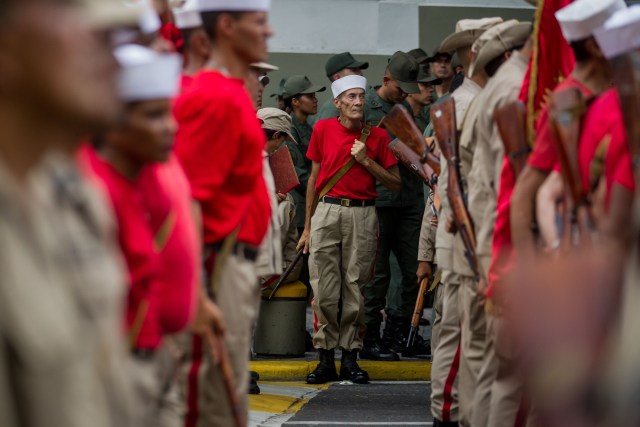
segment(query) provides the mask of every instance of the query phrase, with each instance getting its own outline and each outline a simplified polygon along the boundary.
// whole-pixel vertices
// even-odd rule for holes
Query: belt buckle
[[[351,200],[347,199],[340,199],[340,205],[344,207],[350,207],[351,203]]]

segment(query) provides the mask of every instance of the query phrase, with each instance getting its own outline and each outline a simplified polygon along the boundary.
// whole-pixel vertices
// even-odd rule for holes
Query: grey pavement
[[[298,427],[315,426],[319,427],[340,426],[432,426],[433,422],[429,408],[430,382],[374,382],[367,385],[361,385],[336,383],[312,399],[294,416],[284,423],[282,427]]]

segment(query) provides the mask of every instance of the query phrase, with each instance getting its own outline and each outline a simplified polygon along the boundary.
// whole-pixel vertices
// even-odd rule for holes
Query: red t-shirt
[[[108,194],[114,210],[118,226],[118,240],[128,268],[129,276],[129,290],[125,323],[129,331],[138,316],[144,314],[144,319],[136,340],[136,346],[140,348],[153,349],[160,345],[162,338],[162,330],[160,319],[159,293],[162,286],[159,275],[160,267],[160,257],[154,248],[154,232],[151,224],[162,222],[158,219],[163,215],[167,216],[170,211],[170,201],[157,185],[152,178],[153,171],[151,167],[144,168],[135,182],[124,177],[107,162],[98,156],[93,147],[85,146],[81,151],[80,156],[85,158],[92,170],[101,181]],[[155,212],[152,216],[148,201],[150,194],[155,198]],[[148,308],[145,313],[140,308],[143,301],[148,302]]]
[[[269,199],[262,173],[263,166],[262,152],[266,143],[265,136],[242,80],[224,76],[216,71],[203,71],[195,76],[189,87],[176,101],[174,112],[179,125],[176,141],[175,151],[190,182],[192,195],[202,206],[205,243],[219,243],[240,225],[238,241],[255,246],[260,245],[267,231],[270,215]],[[260,214],[249,214],[251,204]]]
[[[548,105],[545,105],[538,120],[536,130],[536,137],[533,150],[528,159],[527,164],[535,168],[547,172],[551,172],[558,160],[557,152],[555,146],[550,125],[549,126]],[[570,76],[562,82],[558,84],[554,92],[571,87],[577,87],[582,93],[585,98],[592,97],[591,91],[580,82],[571,76]]]
[[[319,194],[331,177],[352,158],[351,151],[355,139],[360,139],[361,130],[351,130],[340,124],[337,117],[318,121],[314,128],[307,153],[307,157],[312,161],[320,164],[320,169],[316,185],[316,190]],[[333,197],[361,200],[373,199],[377,197],[375,177],[360,163],[356,163],[336,184],[326,195]],[[368,156],[386,169],[397,164],[397,160],[388,148],[390,141],[387,132],[377,127],[371,127],[371,133],[366,142]]]
[[[604,93],[592,104],[584,118],[584,125],[579,146],[579,166],[584,188],[590,189],[590,171],[591,165],[601,144],[608,144],[604,160],[604,172],[606,183],[606,203],[608,207],[612,185],[616,183],[631,191],[635,191],[635,183],[630,152],[626,136],[621,108],[616,89],[610,89]]]
[[[195,312],[200,280],[200,269],[201,253],[198,232],[194,222],[189,184],[183,171],[176,157],[172,155],[166,163],[153,164],[153,173],[146,176],[153,181],[157,181],[157,184],[170,199],[173,215],[162,223],[152,225],[153,230],[165,229],[170,230],[163,247],[156,247],[160,252],[161,263],[159,272],[162,284],[159,290],[160,318],[163,333],[176,333],[185,328],[190,322]],[[154,182],[142,182],[142,188],[152,187]],[[161,214],[164,209],[161,202],[157,210]],[[152,215],[151,219],[163,217],[160,215]]]
[[[180,93],[184,93],[189,87],[190,85],[193,81],[194,77],[189,75],[183,74],[181,75],[180,86]]]

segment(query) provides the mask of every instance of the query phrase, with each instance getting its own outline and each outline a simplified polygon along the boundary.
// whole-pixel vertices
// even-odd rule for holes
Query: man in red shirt
[[[267,231],[270,215],[270,202],[263,176],[263,154],[265,137],[244,84],[251,63],[266,60],[268,39],[272,34],[267,18],[270,0],[201,0],[199,4],[203,26],[211,43],[209,63],[194,78],[188,89],[177,99],[174,112],[179,125],[176,141],[176,151],[191,185],[192,195],[202,209],[203,232],[207,286],[220,306],[228,325],[226,339],[235,379],[236,394],[239,398],[242,411],[247,412],[248,361],[252,326],[256,320],[259,303],[259,288],[255,267],[257,251]],[[211,360],[207,352],[203,355],[203,343],[199,336],[193,336],[192,365],[188,372],[187,426],[232,426],[233,418],[220,370]]]
[[[178,332],[190,323],[194,312],[197,292],[199,256],[198,239],[192,217],[187,183],[179,164],[170,156],[175,129],[175,123],[171,115],[171,100],[177,88],[181,59],[176,55],[160,55],[149,49],[138,45],[124,45],[114,52],[122,67],[118,90],[126,105],[123,120],[96,140],[96,149],[87,147],[82,154],[109,194],[118,225],[118,238],[129,272],[129,293],[127,299],[126,324],[132,356],[132,369],[130,373],[140,397],[138,425],[154,426],[164,420],[162,425],[180,426],[180,415],[174,415],[167,403],[167,393],[174,379],[171,354],[162,346],[163,335]],[[164,165],[156,164],[169,161]]]
[[[556,15],[565,38],[570,44],[574,52],[576,63],[574,70],[568,78],[556,87],[556,91],[569,87],[578,87],[586,98],[599,94],[609,87],[611,82],[610,66],[604,57],[593,34],[615,11],[626,7],[623,0],[579,0],[560,10]],[[558,160],[549,125],[548,111],[546,106],[541,114],[537,126],[536,140],[527,165],[517,180],[511,201],[510,214],[512,240],[517,257],[526,259],[534,254],[536,250],[535,236],[531,228],[534,221],[535,201],[538,190],[554,167]]]
[[[393,191],[399,191],[401,184],[396,160],[388,148],[389,138],[386,132],[378,128],[363,125],[364,99],[366,81],[364,77],[353,75],[336,80],[332,85],[335,106],[341,112],[339,117],[319,121],[314,128],[307,155],[312,162],[311,174],[308,183],[305,227],[298,246],[310,254],[310,277],[315,297],[313,307],[317,320],[317,330],[313,340],[319,352],[320,362],[314,371],[307,376],[307,383],[317,384],[338,379],[334,358],[335,348],[340,347],[342,351],[340,378],[357,383],[367,383],[370,377],[357,365],[357,354],[362,347],[364,321],[362,288],[372,276],[377,246],[378,226],[375,208],[376,179]],[[341,318],[338,322],[338,306],[342,299]]]
[[[187,0],[183,6],[173,10],[175,25],[182,33],[182,47],[181,52],[183,56],[183,73],[181,79],[181,84],[183,92],[191,82],[195,74],[203,68],[209,59],[210,45],[208,38],[202,26],[202,22],[198,8],[198,0]]]

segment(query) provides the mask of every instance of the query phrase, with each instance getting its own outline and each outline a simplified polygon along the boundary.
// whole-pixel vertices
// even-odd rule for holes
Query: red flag
[[[560,82],[571,73],[575,62],[573,51],[563,37],[560,26],[555,17],[555,13],[572,2],[572,0],[538,0],[533,37],[534,41],[533,52],[521,90],[520,99],[525,105],[527,109],[527,130],[529,143],[533,146],[533,139],[536,120],[550,93],[556,86]]]

